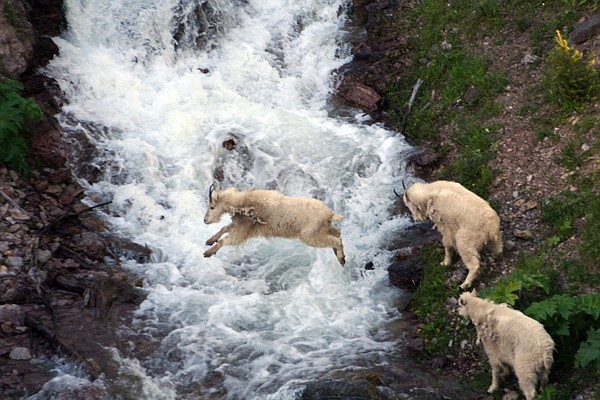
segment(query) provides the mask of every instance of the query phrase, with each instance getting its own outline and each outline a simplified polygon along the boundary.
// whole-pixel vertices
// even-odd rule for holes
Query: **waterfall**
[[[136,312],[136,328],[161,342],[153,354],[142,360],[121,357],[120,364],[145,382],[139,399],[207,398],[212,395],[230,399],[293,399],[304,383],[354,366],[387,365],[397,351],[397,341],[386,328],[401,316],[394,305],[401,292],[389,284],[386,269],[392,254],[385,247],[409,222],[390,210],[395,197],[393,191],[405,174],[402,156],[409,149],[401,135],[369,122],[360,110],[347,110],[348,117],[333,117],[329,101],[339,79],[335,70],[352,59],[345,29],[347,0],[113,0],[109,1],[65,0],[68,29],[56,41],[61,53],[49,64],[47,73],[59,83],[66,102],[59,117],[63,130],[74,142],[84,138],[92,144],[93,151],[72,154],[73,168],[85,186],[88,199],[113,200],[105,215],[112,232],[153,249],[153,259],[144,265],[124,259],[125,269],[142,277],[148,296]],[[332,250],[311,248],[296,240],[254,239],[238,247],[226,247],[210,258],[204,258],[205,241],[229,220],[211,226],[203,223],[209,187],[215,179],[224,187],[276,189],[287,195],[319,198],[345,219],[339,225],[346,252],[346,266],[340,267]],[[231,139],[236,147],[224,148],[223,144]]]

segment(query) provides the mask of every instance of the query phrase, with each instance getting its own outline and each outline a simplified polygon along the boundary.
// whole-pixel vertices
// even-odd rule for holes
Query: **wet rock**
[[[153,251],[149,249],[149,248],[113,235],[105,235],[105,239],[111,252],[120,257],[136,260],[137,262],[142,263],[147,262]]]
[[[390,248],[397,251],[396,255],[392,263],[388,268],[388,277],[391,284],[404,289],[412,291],[417,287],[421,279],[421,268],[422,262],[418,256],[418,248],[422,246],[434,243],[439,239],[439,233],[431,227],[434,226],[429,222],[414,224],[407,228],[402,237],[391,244]]]
[[[418,286],[421,280],[421,262],[416,255],[416,251],[410,249],[410,252],[402,253],[397,258],[388,268],[388,277],[391,284],[398,287],[406,289],[415,290]]]
[[[427,176],[431,175],[432,171],[438,166],[439,162],[439,155],[433,150],[429,148],[420,148],[419,150],[409,155],[406,159],[407,163],[413,167],[418,175],[423,176]]]
[[[353,82],[346,86],[344,90],[343,89],[341,93],[343,97],[347,100],[368,111],[373,111],[377,109],[377,103],[381,100],[381,96],[374,90],[368,86],[357,82]]]
[[[303,400],[323,400],[335,398],[338,399],[353,399],[357,400],[362,399],[375,399],[380,397],[376,386],[366,380],[349,381],[345,380],[328,380],[319,382],[309,382],[304,389],[300,398]]]
[[[232,139],[228,139],[222,143],[222,147],[226,149],[227,150],[231,151],[235,149],[236,145],[235,141]]]

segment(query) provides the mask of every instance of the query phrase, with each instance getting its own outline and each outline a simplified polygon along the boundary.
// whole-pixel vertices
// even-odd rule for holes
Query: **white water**
[[[163,338],[159,350],[147,360],[121,359],[122,365],[144,383],[139,399],[174,399],[196,385],[195,398],[220,391],[229,399],[291,398],[304,381],[326,377],[331,371],[365,365],[386,364],[396,351],[396,342],[385,330],[386,324],[400,317],[393,303],[402,295],[388,284],[386,268],[391,254],[383,248],[408,222],[389,213],[394,191],[403,177],[401,155],[408,149],[401,136],[380,127],[361,123],[362,115],[345,120],[328,116],[327,101],[336,85],[334,70],[350,60],[344,34],[343,0],[222,0],[210,2],[219,17],[205,48],[197,49],[182,37],[178,47],[174,45],[174,12],[192,18],[193,3],[170,0],[65,0],[69,30],[57,41],[61,55],[51,62],[48,73],[58,81],[67,99],[61,118],[64,130],[84,132],[98,148],[98,157],[91,162],[104,170],[101,181],[87,185],[88,192],[114,202],[106,216],[113,232],[154,249],[154,259],[143,266],[126,260],[126,267],[144,278],[148,297],[138,310],[139,328]],[[222,248],[213,258],[203,259],[204,242],[225,223],[207,226],[202,221],[207,204],[207,192],[217,170],[223,173],[222,187],[275,188],[287,195],[318,197],[346,219],[340,223],[347,261],[342,269],[331,249],[312,249],[297,241],[254,239],[239,247]],[[233,153],[222,148],[222,142],[233,137],[239,143]],[[368,261],[374,262],[374,270],[363,270]]]

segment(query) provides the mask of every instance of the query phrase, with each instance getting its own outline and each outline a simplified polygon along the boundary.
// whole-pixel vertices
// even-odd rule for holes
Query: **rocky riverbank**
[[[7,68],[8,76],[17,77],[25,83],[27,95],[33,97],[43,110],[44,118],[32,127],[35,133],[31,141],[30,159],[40,166],[32,178],[25,179],[5,166],[0,169],[0,193],[3,197],[0,208],[0,346],[0,395],[7,399],[19,399],[38,392],[47,381],[58,373],[54,370],[57,356],[82,365],[84,373],[94,378],[102,377],[111,387],[89,382],[74,386],[69,393],[62,393],[71,398],[104,398],[121,385],[133,387],[138,383],[115,365],[114,352],[105,348],[115,348],[122,357],[134,354],[139,357],[151,349],[154,343],[124,332],[122,328],[130,323],[131,313],[143,299],[144,294],[135,278],[121,270],[119,260],[122,255],[142,262],[150,256],[149,249],[111,236],[98,214],[106,211],[110,204],[83,202],[83,190],[73,177],[67,161],[69,151],[54,118],[59,109],[60,92],[39,70],[58,52],[51,38],[59,35],[65,24],[62,12],[62,1],[50,1],[31,3],[14,1],[17,24],[2,24],[6,29],[0,32],[0,38],[8,38],[11,56],[1,59],[19,60]],[[336,381],[317,382],[307,388],[303,398],[315,398],[333,390],[338,393],[372,393],[376,385],[393,387],[396,392],[414,391],[415,386],[428,386],[430,379],[425,372],[410,375],[398,368],[391,371],[379,371],[363,376],[342,377]],[[362,89],[366,101],[358,104],[381,117],[373,101],[374,90],[359,82],[366,75],[356,74],[366,69],[372,73],[378,69],[364,67],[374,59],[371,54],[363,57],[357,54],[357,64],[347,66],[348,76],[339,92],[349,96]],[[403,265],[391,280],[394,284],[413,287],[415,279],[406,279],[406,274],[414,274],[417,265],[414,261]],[[370,7],[356,3],[356,10],[370,21],[386,7],[375,1]],[[425,390],[417,398],[428,399],[433,395]],[[395,245],[406,249],[416,244],[406,242]],[[456,389],[446,384],[443,392],[452,393]],[[358,53],[364,50],[363,44],[356,43]],[[398,330],[407,331],[407,320]]]
[[[31,143],[31,158],[43,165],[31,179],[25,179],[4,166],[0,168],[0,356],[0,397],[8,399],[18,399],[37,392],[56,372],[52,371],[57,355],[81,364],[87,374],[95,378],[103,374],[111,389],[101,384],[87,383],[72,389],[69,398],[107,398],[122,385],[135,389],[138,382],[115,364],[113,353],[103,346],[115,347],[122,357],[134,354],[140,357],[152,350],[152,342],[118,329],[129,324],[132,312],[145,296],[136,279],[120,269],[119,259],[123,254],[142,261],[151,255],[146,248],[115,238],[106,229],[98,215],[107,209],[108,204],[83,202],[83,193],[67,166],[68,151],[53,117],[59,109],[60,92],[38,70],[58,51],[51,39],[65,27],[61,0],[30,2],[11,0],[17,24],[10,23],[0,12],[0,44],[11,56],[0,52],[0,60],[8,76],[19,78],[44,111],[45,118],[33,127],[36,134]],[[497,154],[498,176],[492,185],[490,196],[499,206],[506,246],[505,259],[489,266],[485,279],[507,274],[518,257],[541,246],[548,230],[540,220],[540,203],[548,196],[557,194],[568,181],[569,171],[553,162],[561,150],[552,141],[535,141],[536,133],[519,112],[519,105],[524,104],[533,83],[540,79],[540,70],[531,70],[526,59],[529,44],[515,36],[515,40],[502,46],[492,46],[485,40],[479,47],[488,57],[492,66],[507,72],[512,83],[498,99],[504,110],[495,119],[503,128]],[[340,71],[344,78],[339,90],[340,99],[363,109],[377,122],[392,126],[391,114],[402,114],[404,110],[393,110],[387,91],[391,84],[404,83],[406,70],[411,61],[410,34],[400,29],[407,2],[358,0],[353,2],[354,46],[355,60]],[[397,366],[354,375],[341,376],[335,381],[316,382],[307,388],[303,398],[321,398],[331,393],[363,394],[367,398],[375,398],[374,388],[378,385],[390,399],[401,393],[416,399],[441,398],[477,398],[471,392],[461,391],[459,384],[473,367],[457,368],[462,361],[442,357],[426,363],[424,367],[439,371],[445,383],[437,392],[413,391],[432,382],[432,376],[422,371],[409,371]],[[411,291],[419,285],[420,262],[414,250],[426,243],[438,243],[439,235],[427,225],[416,225],[414,230],[389,246],[399,252],[389,270],[391,283]],[[452,152],[442,160],[432,149],[439,148],[454,131],[450,125],[433,141],[423,143],[411,157],[411,166],[417,175],[426,179],[435,176],[444,163],[452,161]],[[396,329],[417,353],[423,349],[423,338],[416,334],[416,321],[409,316]],[[577,237],[561,243],[559,251],[577,252]],[[565,139],[573,132],[568,123],[554,128],[556,134]],[[593,146],[595,138],[584,138],[586,147]],[[594,48],[596,40],[591,40],[587,47]],[[400,200],[396,211],[404,212]]]

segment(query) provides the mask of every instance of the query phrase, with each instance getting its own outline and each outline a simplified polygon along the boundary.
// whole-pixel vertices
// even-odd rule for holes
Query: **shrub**
[[[545,79],[547,86],[550,101],[552,101],[559,105],[563,110],[568,111],[577,110],[582,108],[584,104],[597,99],[600,92],[600,82],[597,71],[594,67],[594,61],[590,56],[585,56],[578,50],[570,47],[566,39],[562,37],[561,33],[557,30],[556,40],[557,44],[551,51],[548,57]]]
[[[28,121],[39,120],[42,116],[41,108],[31,99],[24,99],[20,94],[24,88],[21,83],[13,80],[0,81],[0,161],[6,162],[10,164],[18,171],[25,174],[29,169],[25,160],[25,156],[28,149],[26,138],[28,131],[26,124]]]
[[[570,364],[576,367],[585,367],[591,363],[595,369],[600,369],[600,294],[587,294],[574,297],[567,295],[556,295],[546,300],[534,303],[525,310],[525,314],[537,320],[544,325],[549,334],[554,337],[557,347],[557,352],[560,356],[559,363]]]

